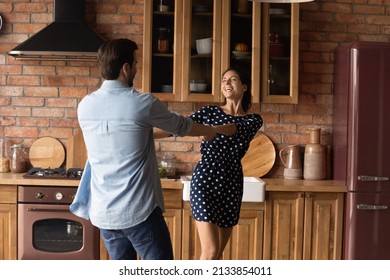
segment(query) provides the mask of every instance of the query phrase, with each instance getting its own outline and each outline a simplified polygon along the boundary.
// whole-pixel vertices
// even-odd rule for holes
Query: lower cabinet
[[[343,217],[343,205],[344,193],[310,192],[268,192],[266,203],[266,213],[264,231],[264,259],[279,260],[337,260],[341,259]]]
[[[238,225],[234,227],[231,237],[223,253],[222,259],[227,260],[257,260],[262,259],[263,245],[264,206],[264,203],[243,203],[242,205],[240,219]],[[196,228],[195,221],[192,217],[189,202],[184,202],[182,232],[182,260],[196,260],[200,258],[201,250],[200,242]]]
[[[1,185],[0,190],[0,260],[17,260],[17,207],[16,203],[17,199],[17,187],[12,185],[8,186]]]
[[[314,182],[299,180],[295,182],[279,180],[268,180],[267,184],[266,199],[265,203],[252,203],[246,202],[242,203],[240,219],[238,225],[234,227],[231,237],[222,255],[222,259],[228,260],[341,260],[342,248],[343,214],[344,200],[344,187],[336,186],[332,181]],[[195,222],[191,214],[190,202],[182,200],[182,186],[180,180],[162,181],[166,211],[164,215],[170,232],[175,260],[196,260],[200,258],[201,248]],[[102,241],[101,246],[101,259],[110,259]]]
[[[168,227],[170,233],[173,250],[175,260],[180,260],[181,258],[182,242],[181,244],[182,232],[182,209],[166,209],[166,212],[164,213],[164,217]]]

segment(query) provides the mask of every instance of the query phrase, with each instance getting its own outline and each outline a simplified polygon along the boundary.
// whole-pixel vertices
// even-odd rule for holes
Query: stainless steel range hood
[[[97,61],[97,51],[99,46],[105,41],[84,22],[84,13],[85,5],[84,0],[54,0],[54,21],[46,27],[7,53],[9,55],[14,57],[18,60],[66,60],[89,61]]]

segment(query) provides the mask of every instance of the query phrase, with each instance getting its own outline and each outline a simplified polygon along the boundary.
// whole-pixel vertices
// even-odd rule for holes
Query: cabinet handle
[[[50,209],[34,208],[27,208],[27,211],[30,212],[66,212],[70,213],[70,210],[68,209]]]
[[[358,176],[358,180],[361,181],[388,181],[389,179],[389,177],[382,177],[372,176],[360,175],[362,176]]]
[[[388,208],[388,206],[386,205],[375,205],[363,204],[359,204],[355,207],[359,210],[387,210]]]
[[[301,198],[305,197],[304,196],[304,193],[301,192],[297,195]]]

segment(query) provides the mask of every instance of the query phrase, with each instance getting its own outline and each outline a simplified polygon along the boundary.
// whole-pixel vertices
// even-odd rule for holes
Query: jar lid
[[[15,145],[11,146],[11,149],[15,149],[18,148],[19,149],[24,148],[24,147],[23,143],[18,143],[20,144],[13,144]]]

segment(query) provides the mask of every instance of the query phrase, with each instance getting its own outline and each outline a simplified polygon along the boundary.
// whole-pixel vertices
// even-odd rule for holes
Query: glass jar
[[[157,39],[157,51],[160,53],[168,53],[169,51],[169,34],[170,30],[167,28],[157,28]]]
[[[26,171],[27,164],[26,159],[25,149],[23,144],[22,143],[20,144],[16,144],[11,147],[10,169],[11,173],[22,173]]]

